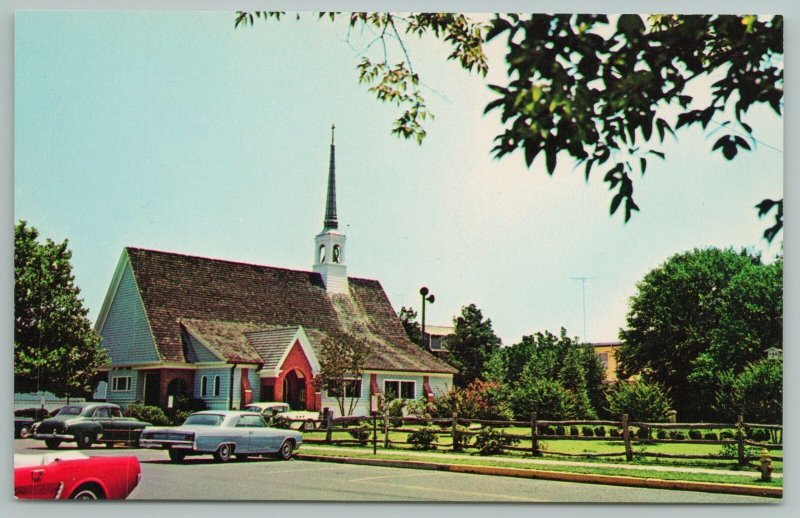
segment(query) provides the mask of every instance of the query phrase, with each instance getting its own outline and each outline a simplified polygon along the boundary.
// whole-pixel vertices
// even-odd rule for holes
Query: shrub
[[[668,436],[667,431],[662,429],[659,429],[657,432],[657,438],[660,439],[666,439]]]
[[[489,381],[475,380],[465,388],[453,387],[448,391],[435,398],[429,409],[432,416],[449,418],[455,411],[460,418],[471,419],[498,419],[505,420],[510,419],[512,415],[503,393],[503,384],[498,381]],[[522,416],[527,419],[531,414]]]
[[[578,436],[579,434],[579,430],[577,426],[573,425],[571,426],[570,427],[570,435],[574,436]]]
[[[360,426],[352,427],[347,429],[348,433],[355,439],[361,441],[365,441],[369,439],[371,432],[368,426]]]
[[[556,431],[556,435],[565,435],[565,428],[566,427],[558,425],[560,426],[556,426],[555,433]]]
[[[554,435],[555,433],[554,429],[550,426],[545,426],[542,431],[541,433],[544,435]]]
[[[153,425],[160,426],[168,425],[170,423],[169,419],[162,409],[156,406],[146,406],[139,403],[131,403],[125,411],[125,415],[150,423]]]
[[[605,427],[601,426],[599,426],[595,428],[594,429],[595,436],[600,437],[604,437],[606,436],[606,432]]]
[[[682,432],[678,431],[676,432],[675,433],[675,437],[673,437],[677,440],[685,440],[686,438],[686,437]]]
[[[752,440],[757,442],[761,442],[769,440],[769,435],[767,431],[762,429],[754,429],[750,431],[749,435]]]
[[[720,433],[720,439],[725,440],[731,440],[735,439],[735,434],[729,430],[725,430]]]
[[[595,435],[594,434],[593,429],[589,426],[582,426],[581,432],[582,431],[583,436],[591,437]]]
[[[610,429],[610,436],[613,437],[618,437],[621,435],[619,430],[615,428],[611,428],[613,429]]]
[[[697,440],[702,439],[702,435],[700,431],[698,430],[689,430],[688,434],[690,439],[695,440]]]
[[[478,434],[474,436],[474,445],[480,455],[497,455],[503,453],[503,447],[511,446],[519,442],[519,438],[512,435],[507,435],[501,432],[496,431],[490,427],[485,427]]]
[[[414,449],[421,450],[432,450],[436,449],[436,446],[432,444],[436,439],[436,434],[432,427],[423,427],[410,433],[407,440],[412,446]]]
[[[640,381],[631,383],[623,382],[617,383],[614,389],[606,394],[608,409],[611,415],[620,416],[627,413],[631,421],[666,421],[667,413],[672,406],[667,390],[661,384]]]
[[[715,441],[718,440],[718,437],[716,433],[714,432],[709,432],[704,435],[704,439],[707,440],[711,440]]]
[[[650,436],[650,432],[648,428],[643,426],[638,429],[636,433],[636,437],[640,439],[648,439]]]
[[[292,422],[288,417],[280,415],[281,414],[277,414],[269,418],[269,426],[280,429],[290,429]]]

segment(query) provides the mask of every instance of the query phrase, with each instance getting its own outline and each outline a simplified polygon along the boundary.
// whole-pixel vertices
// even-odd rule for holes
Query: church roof
[[[316,273],[214,259],[136,248],[126,248],[127,253],[159,354],[164,362],[186,362],[180,325],[214,342],[214,347],[229,361],[244,361],[252,358],[252,352],[260,352],[251,335],[248,341],[246,334],[282,327],[304,327],[315,350],[326,335],[344,331],[363,336],[373,344],[373,353],[365,365],[366,369],[379,370],[453,373],[456,369],[410,342],[379,281],[350,277],[348,294],[328,295],[320,275]]]

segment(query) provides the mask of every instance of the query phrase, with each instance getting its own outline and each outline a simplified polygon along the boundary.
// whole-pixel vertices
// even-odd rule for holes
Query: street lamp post
[[[435,299],[434,295],[429,293],[428,288],[423,286],[419,291],[422,298],[421,319],[421,347],[425,350],[425,308],[426,302],[434,303]]]

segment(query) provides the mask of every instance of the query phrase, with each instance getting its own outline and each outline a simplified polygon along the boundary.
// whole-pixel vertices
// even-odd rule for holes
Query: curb
[[[783,498],[783,487],[764,487],[749,485],[729,484],[630,477],[626,476],[585,474],[531,469],[451,464],[415,461],[402,461],[326,456],[320,455],[298,454],[297,459],[314,461],[427,470],[477,474],[523,478],[635,487],[743,495],[776,498]]]

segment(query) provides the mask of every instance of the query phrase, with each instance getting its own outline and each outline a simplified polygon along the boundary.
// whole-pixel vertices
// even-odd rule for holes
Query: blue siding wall
[[[187,356],[187,360],[192,363],[203,362],[217,362],[222,360],[222,358],[218,357],[202,344],[194,337],[187,333],[184,335],[188,337],[189,348]]]
[[[204,400],[209,409],[214,410],[223,410],[228,408],[229,384],[230,368],[218,368],[202,369],[195,372],[194,397],[200,398]],[[215,376],[220,376],[220,387],[219,396],[214,397],[214,380]],[[204,375],[207,379],[207,392],[205,396],[201,396],[201,380]]]
[[[195,374],[194,393],[194,397],[203,399],[210,410],[219,410],[228,409],[230,367],[199,369]],[[260,379],[257,372],[254,368],[250,368],[247,376],[250,382],[253,393],[253,401],[258,401],[260,393]],[[238,406],[241,396],[241,368],[236,368],[234,372],[234,379],[233,402],[234,406]],[[220,392],[218,397],[213,396],[214,376],[220,376]],[[207,392],[205,397],[201,396],[202,382],[203,375],[207,378]]]
[[[143,400],[142,393],[143,385],[139,376],[139,372],[131,369],[125,369],[123,370],[113,370],[109,372],[107,391],[107,401],[118,404],[124,408],[129,404],[134,402]],[[122,377],[127,376],[131,377],[131,383],[130,390],[126,391],[117,391],[113,390],[114,386],[113,381],[114,377]]]
[[[431,376],[429,379],[429,384],[432,391],[435,397],[438,397],[449,390],[453,385],[452,381],[452,377],[435,377]]]
[[[160,361],[154,343],[134,278],[129,264],[127,264],[107,316],[100,333],[102,337],[102,345],[108,350],[112,365],[125,365],[139,363]]]

